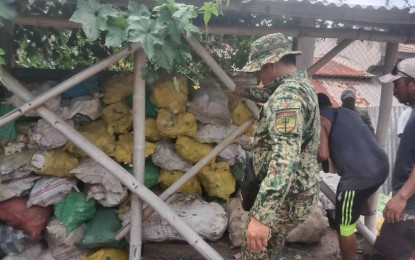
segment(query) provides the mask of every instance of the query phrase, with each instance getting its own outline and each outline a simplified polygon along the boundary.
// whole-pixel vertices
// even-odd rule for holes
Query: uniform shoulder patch
[[[281,133],[287,133],[296,132],[297,128],[297,118],[299,110],[297,109],[283,109],[285,110],[280,110],[275,113],[274,126],[276,132]]]

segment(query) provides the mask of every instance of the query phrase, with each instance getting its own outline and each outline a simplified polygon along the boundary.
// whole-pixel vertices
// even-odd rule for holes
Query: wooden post
[[[142,184],[132,176],[121,166],[93,144],[87,139],[53,112],[43,106],[36,109],[36,112],[52,126],[76,145],[91,158],[97,162],[118,179],[125,186],[142,199],[158,212],[161,217],[165,219],[168,223],[176,229],[180,235],[206,259],[223,259],[219,254],[194,231],[161,200]],[[34,97],[28,90],[7,71],[3,67],[3,76],[2,81],[6,87],[18,97],[24,101],[32,100]]]
[[[145,154],[145,82],[141,76],[141,70],[146,64],[146,57],[143,50],[137,50],[134,55],[134,84],[133,102],[134,132],[134,144],[133,163],[134,175],[140,183],[144,184]],[[143,204],[139,197],[135,194],[132,194],[131,199],[131,221],[130,244],[130,260],[141,260],[142,236],[142,212]]]
[[[302,52],[302,54],[296,56],[296,66],[298,70],[300,70],[304,71],[314,63],[315,38],[311,37],[304,37],[300,36],[295,38],[294,43],[293,50],[297,50]],[[299,27],[308,27],[315,26],[316,22],[315,19],[305,18],[300,18],[299,25]]]

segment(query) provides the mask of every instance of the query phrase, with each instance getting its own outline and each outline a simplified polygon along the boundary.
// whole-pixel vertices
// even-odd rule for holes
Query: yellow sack
[[[118,102],[110,105],[106,107],[102,110],[102,117],[107,125],[107,130],[110,135],[117,133],[127,133],[129,128],[132,126],[133,120],[133,116],[130,112],[130,109],[126,103],[122,102]]]
[[[114,248],[102,248],[97,251],[91,255],[87,256],[81,256],[81,260],[127,260],[129,259],[129,255],[128,251],[122,249]]]
[[[96,120],[87,125],[80,128],[79,132],[85,137],[99,148],[105,152],[106,154],[111,155],[114,150],[116,145],[115,138],[113,135],[108,134],[106,127],[107,127],[104,121],[100,120]],[[73,142],[69,142],[65,145],[65,149],[76,156],[81,157],[86,157],[86,154],[72,143]]]
[[[130,163],[132,163],[132,157],[133,153],[134,145],[133,135],[129,133],[120,136],[113,153],[112,154],[115,158],[117,162],[129,164]],[[145,157],[147,157],[152,154],[153,154],[156,148],[156,144],[145,141]]]
[[[383,215],[381,215],[377,217],[376,222],[376,235],[379,235],[380,234],[380,230],[384,222],[384,218]]]
[[[103,102],[106,104],[111,104],[116,103],[122,100],[126,97],[131,95],[133,92],[133,73],[121,73],[110,78],[104,85],[104,93]]]
[[[177,81],[179,88],[177,91],[174,87],[174,79],[170,78],[155,83],[152,88],[152,93],[150,98],[151,102],[155,104],[159,108],[164,108],[169,109],[175,113],[184,112],[186,111],[186,106],[188,99],[187,80],[185,76],[176,76]]]
[[[193,114],[189,113],[183,113],[175,114],[169,110],[164,109],[160,109],[158,113],[157,120],[157,126],[161,134],[168,137],[175,138],[179,136],[184,135],[192,137],[195,137],[197,132],[197,127],[196,120]]]
[[[175,145],[175,149],[178,154],[183,158],[191,162],[195,163],[199,161],[210,152],[212,151],[213,147],[212,145],[208,144],[204,144],[199,142],[192,138],[185,136],[179,136],[176,141]],[[212,160],[215,161],[215,159]]]
[[[180,171],[169,171],[162,169],[158,178],[159,183],[160,185],[163,189],[167,189],[169,187],[180,178],[184,175],[184,173]],[[186,193],[196,193],[200,194],[202,193],[201,186],[200,182],[196,176],[194,176],[183,185],[177,192]]]
[[[199,181],[200,179],[201,184],[205,190],[209,195],[227,200],[231,194],[235,191],[236,181],[234,177],[231,172],[228,162],[216,162],[211,165],[205,166],[202,170],[198,175]]]
[[[77,158],[70,154],[60,149],[55,150],[49,150],[43,153],[44,159],[44,166],[40,170],[39,174],[45,175],[49,175],[59,177],[73,177],[73,174],[69,171],[77,166],[79,162]]]
[[[152,118],[146,118],[145,121],[145,136],[146,140],[152,141],[155,142],[160,141],[162,138],[159,129],[158,129],[156,120]]]
[[[230,105],[230,109],[231,113],[232,123],[236,125],[240,125],[247,121],[247,120],[253,116],[251,114],[245,105],[239,100],[233,100]],[[245,134],[249,136],[253,136],[254,132],[254,130],[253,126],[250,126],[245,132]]]

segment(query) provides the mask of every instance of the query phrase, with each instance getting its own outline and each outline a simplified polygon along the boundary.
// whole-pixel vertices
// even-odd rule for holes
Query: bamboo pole
[[[144,182],[145,158],[145,82],[141,76],[141,70],[146,64],[146,57],[143,50],[137,50],[134,55],[134,75],[133,112],[134,120],[133,122],[134,126],[134,144],[133,163],[134,175],[139,182],[143,184]],[[142,213],[143,203],[136,194],[132,194],[131,199],[131,221],[130,244],[130,253],[129,255],[131,260],[141,260],[142,236]]]
[[[388,130],[390,122],[392,105],[393,99],[393,87],[391,82],[386,84],[382,84],[381,97],[379,107],[379,112],[378,121],[376,129],[376,139],[381,147],[385,149]],[[388,43],[386,46],[384,66],[383,67],[383,74],[390,73],[397,59],[398,51],[398,43]],[[378,199],[378,191],[370,197],[371,204],[370,212],[374,212],[374,214],[370,216],[365,216],[365,224],[373,233],[376,229],[376,221],[377,215],[376,215]]]
[[[358,29],[330,28],[319,28],[303,26],[297,27],[284,26],[262,27],[235,26],[223,25],[220,26],[210,25],[207,32],[205,27],[201,25],[200,30],[207,34],[230,35],[263,36],[271,33],[280,32],[287,36],[300,37],[338,38],[345,38],[357,40],[361,40],[383,42],[408,43],[415,43],[415,35],[410,33],[385,32],[372,30]],[[30,17],[20,17],[22,16],[11,19],[13,24],[42,27],[53,27],[76,28],[82,28],[81,24],[68,21],[68,20],[59,18],[41,17],[34,16]]]
[[[187,41],[193,48],[196,52],[208,65],[229,90],[233,92],[235,89],[235,84],[232,80],[223,70],[211,56],[209,53],[198,41],[191,37],[183,36]],[[259,111],[254,102],[248,100],[244,100],[244,103],[254,118],[257,119],[259,118]]]
[[[307,69],[307,73],[310,77],[311,76],[328,62],[332,59],[339,53],[352,43],[355,40],[351,39],[345,39],[327,53],[322,57],[315,63],[310,67]]]
[[[232,133],[227,137],[219,144],[215,146],[213,150],[197,163],[187,172],[180,178],[164,191],[159,197],[161,200],[165,201],[190,179],[200,172],[202,168],[210,162],[222,151],[229,145],[233,143],[238,136],[245,132],[247,128],[251,126],[254,122],[253,117],[242,124]],[[118,240],[127,235],[130,229],[130,223],[126,223],[117,233],[114,237]],[[143,214],[143,221],[153,213],[153,209],[146,207]]]
[[[0,118],[0,127],[18,118],[28,112],[44,104],[44,103],[52,98],[57,96],[79,83],[88,78],[103,70],[119,60],[131,54],[135,51],[141,48],[138,44],[132,44],[122,49],[122,50],[117,53],[112,55],[96,64],[89,67],[78,74],[73,76],[59,84],[53,88],[37,97],[32,100],[29,100],[21,106],[8,113]]]
[[[160,216],[164,219],[177,230],[180,235],[206,259],[223,259],[219,254],[184,222],[160,199],[142,184],[140,183],[123,168],[68,124],[54,113],[45,107],[41,106],[35,110],[40,116],[76,145],[89,156],[101,165],[119,180],[123,184],[147,203],[158,212]],[[3,76],[2,81],[7,88],[22,100],[27,101],[32,100],[34,97],[26,88],[7,71],[3,67]]]
[[[369,242],[370,245],[373,246],[376,239],[376,237],[373,232],[368,229],[362,222],[361,220],[358,220],[356,226],[357,230],[361,233],[364,239]],[[321,180],[320,183],[320,189],[323,194],[335,205],[336,203],[336,195],[334,191],[323,181],[325,180]]]

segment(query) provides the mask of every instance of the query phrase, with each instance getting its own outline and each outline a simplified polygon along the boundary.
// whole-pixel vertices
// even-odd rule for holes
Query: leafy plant
[[[203,14],[205,25],[209,22],[212,14],[217,15],[221,12],[222,4],[222,0],[214,0],[205,2],[201,9],[191,5],[177,3],[173,0],[156,0],[157,5],[150,11],[146,6],[130,1],[125,11],[109,4],[101,4],[93,0],[78,0],[77,8],[70,19],[70,21],[81,23],[84,33],[89,41],[96,41],[101,34],[105,34],[105,46],[110,47],[118,47],[127,42],[139,43],[146,54],[150,64],[143,73],[143,75],[148,83],[154,80],[158,69],[164,69],[171,74],[183,73],[187,74],[191,74],[190,70],[186,72],[184,68],[190,68],[186,65],[192,58],[192,56],[186,42],[182,40],[181,35],[200,37],[200,30],[191,22],[197,17],[198,13]]]
[[[4,26],[3,21],[3,19],[9,20],[17,15],[16,8],[15,10],[14,4],[15,0],[4,0],[0,1],[0,28]],[[3,57],[5,53],[4,54],[4,50],[0,48],[0,81],[2,77],[2,66],[5,65],[5,61]]]

